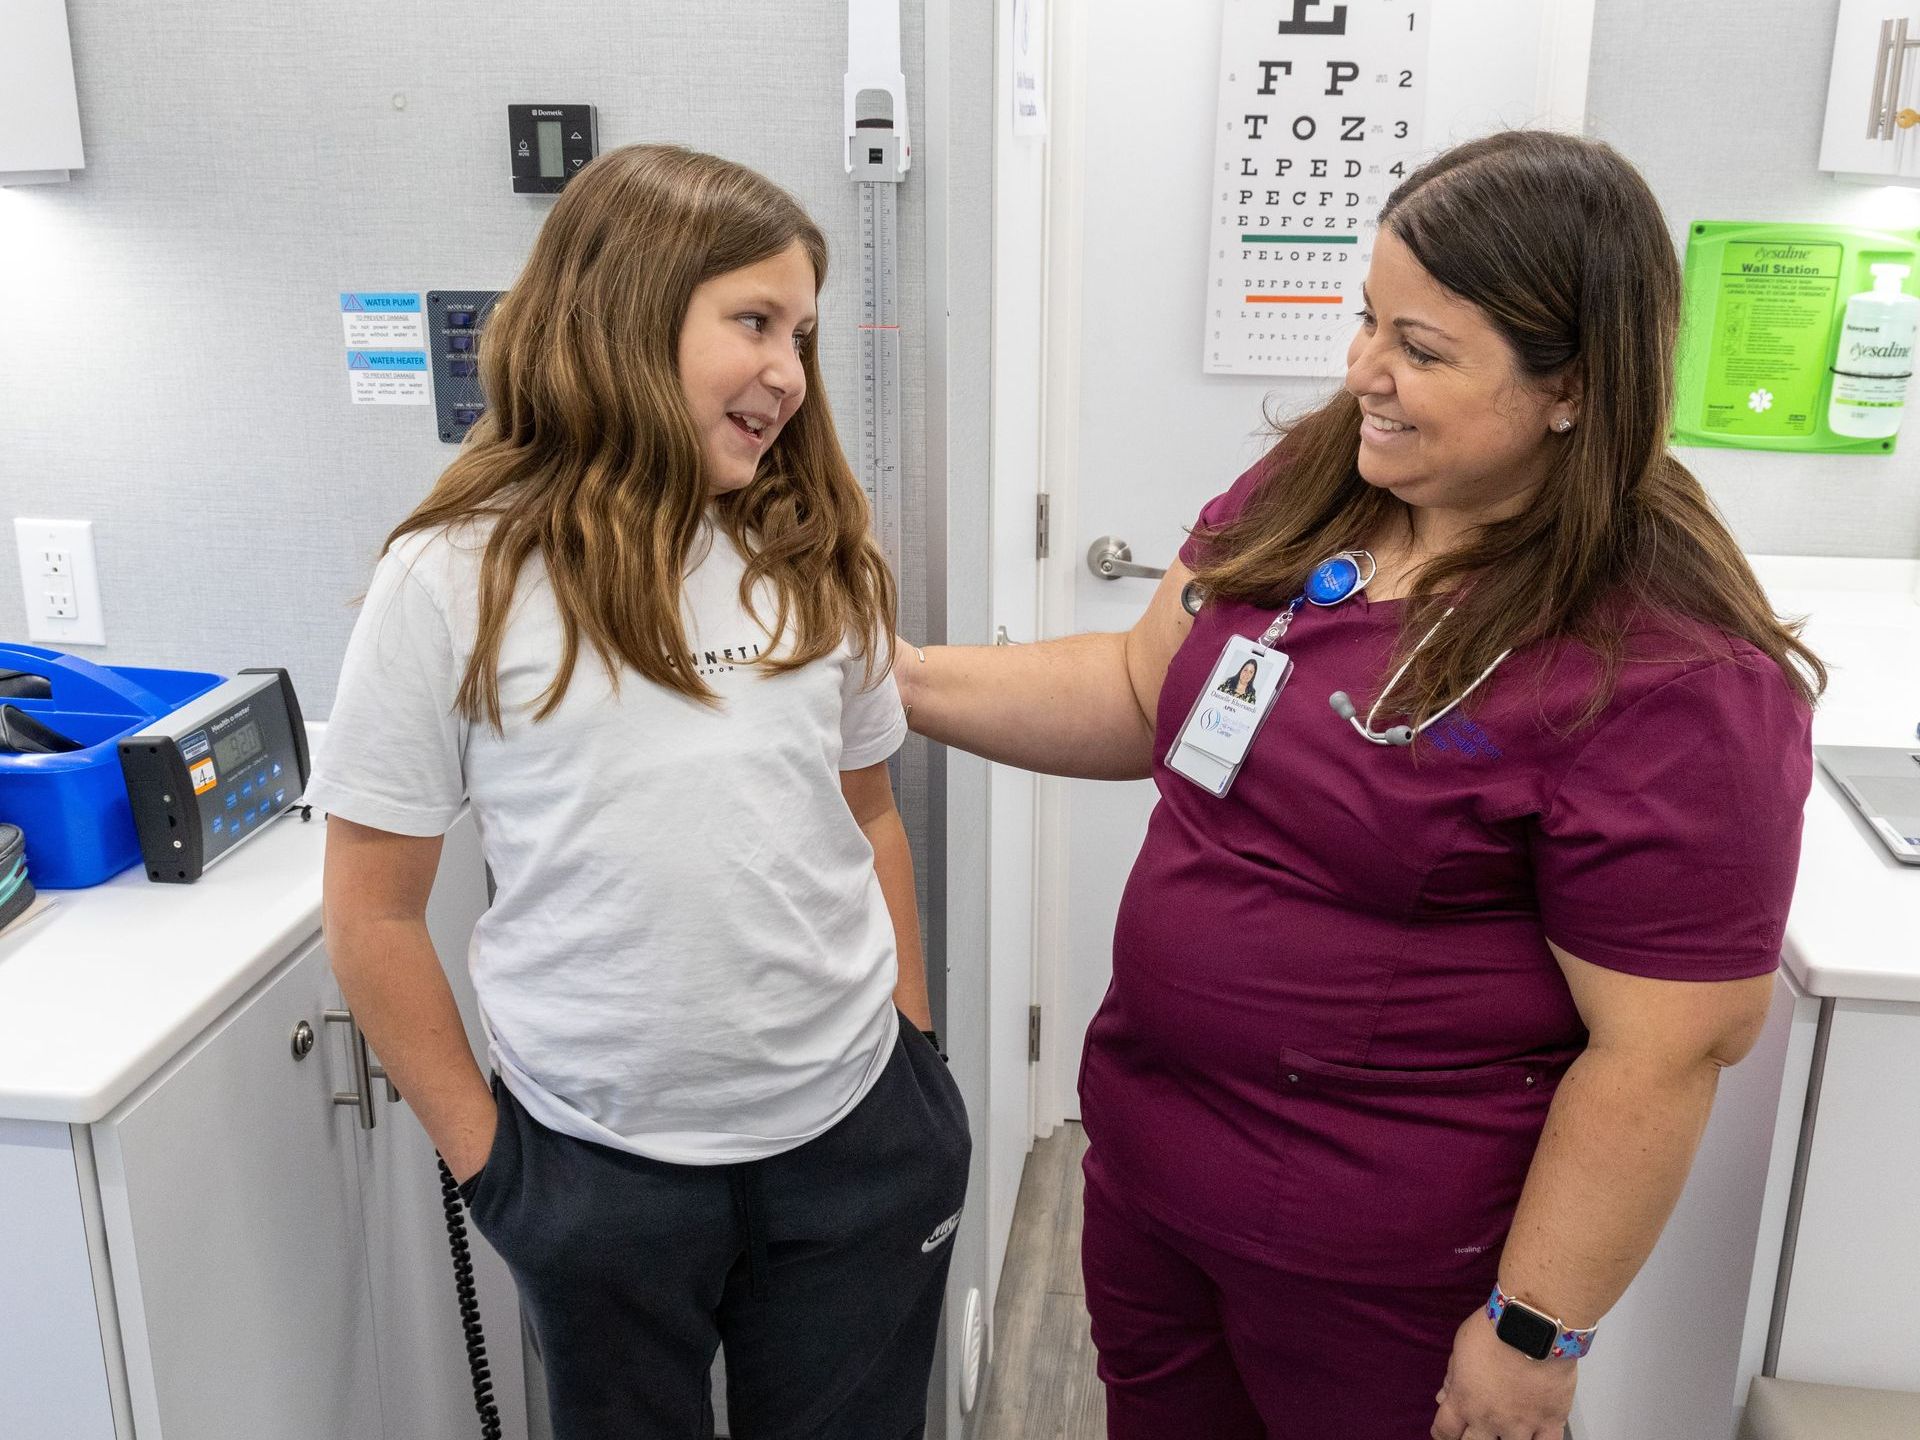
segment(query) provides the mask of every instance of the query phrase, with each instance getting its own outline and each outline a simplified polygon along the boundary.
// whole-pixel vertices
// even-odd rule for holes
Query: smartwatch
[[[1498,1339],[1533,1359],[1566,1358],[1579,1359],[1589,1352],[1597,1326],[1579,1330],[1565,1326],[1560,1320],[1511,1297],[1496,1283],[1486,1308],[1486,1315],[1493,1322]]]

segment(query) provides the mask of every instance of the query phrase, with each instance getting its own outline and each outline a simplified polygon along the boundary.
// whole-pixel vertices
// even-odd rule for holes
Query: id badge
[[[1166,757],[1167,766],[1218,797],[1226,795],[1250,747],[1288,679],[1293,664],[1285,653],[1265,647],[1249,637],[1235,636],[1228,640]]]

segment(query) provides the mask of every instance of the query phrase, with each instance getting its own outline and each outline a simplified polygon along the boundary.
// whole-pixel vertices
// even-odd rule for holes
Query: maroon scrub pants
[[[1176,1233],[1124,1202],[1091,1150],[1087,1154],[1083,1270],[1100,1377],[1107,1389],[1110,1440],[1165,1440],[1189,1436],[1217,1440],[1428,1440],[1456,1329],[1486,1301],[1479,1284],[1410,1289],[1337,1284],[1289,1274]]]

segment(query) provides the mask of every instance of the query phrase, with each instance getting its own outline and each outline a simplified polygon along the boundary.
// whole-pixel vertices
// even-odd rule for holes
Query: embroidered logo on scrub
[[[1503,752],[1493,739],[1477,722],[1455,714],[1447,717],[1424,732],[1421,739],[1435,750],[1441,752],[1455,752],[1466,758],[1484,758],[1494,760],[1502,758]]]
[[[958,1211],[941,1223],[921,1245],[922,1253],[930,1253],[952,1237],[964,1211]]]

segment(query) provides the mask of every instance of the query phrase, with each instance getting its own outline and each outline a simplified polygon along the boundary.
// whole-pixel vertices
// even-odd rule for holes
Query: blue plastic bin
[[[0,671],[17,671],[47,677],[52,691],[47,699],[2,699],[85,747],[64,754],[36,755],[0,754],[0,820],[23,830],[28,876],[38,889],[80,888],[99,884],[142,858],[115,743],[223,682],[223,676],[202,672],[102,666],[46,648],[0,643]]]

